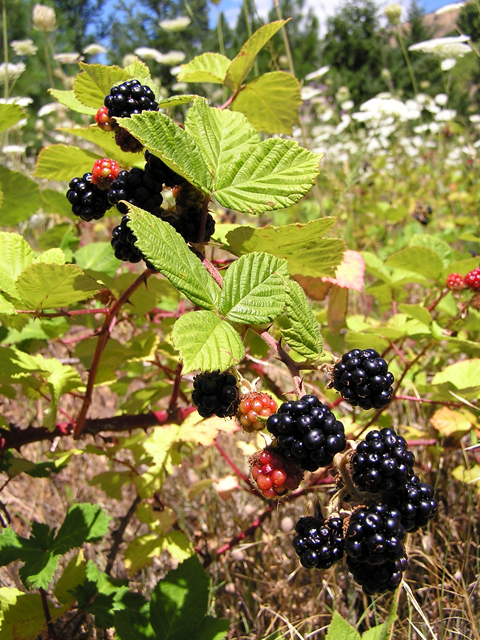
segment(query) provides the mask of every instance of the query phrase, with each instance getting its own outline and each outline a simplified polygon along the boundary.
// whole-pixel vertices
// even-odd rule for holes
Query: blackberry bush
[[[359,443],[351,460],[352,480],[362,491],[375,493],[381,490],[390,491],[403,487],[413,475],[414,454],[408,450],[406,441],[402,436],[398,436],[393,429],[385,428],[380,431],[374,430],[367,434],[364,441]]]
[[[92,173],[86,173],[81,177],[75,177],[70,181],[68,190],[66,196],[72,207],[73,214],[88,222],[92,220],[97,220],[102,218],[108,209],[112,207],[107,198],[107,193],[98,188],[92,181]]]
[[[299,556],[301,564],[306,568],[328,569],[342,558],[344,554],[343,524],[340,517],[331,517],[327,520],[311,516],[313,517],[301,517],[296,525],[295,529],[297,533],[293,540],[293,546],[296,553]]]
[[[392,401],[394,376],[388,371],[387,362],[373,349],[362,350],[354,349],[342,356],[341,361],[336,363],[333,369],[333,387],[340,392],[343,399],[353,406],[357,405],[366,410],[373,408],[379,409],[388,405]]]
[[[303,471],[297,466],[287,459],[274,447],[268,447],[250,457],[249,462],[251,466],[252,476],[264,497],[269,499],[279,497],[284,495],[298,487],[303,478]]]
[[[337,420],[326,404],[322,404],[316,396],[306,395],[301,400],[283,403],[277,413],[270,416],[267,421],[267,428],[276,438],[276,442],[283,454],[304,469],[312,472],[331,463],[335,455],[345,449],[346,443],[343,424]]]
[[[192,394],[192,402],[197,408],[199,414],[205,418],[215,415],[219,417],[230,417],[234,415],[237,409],[239,401],[239,391],[236,379],[232,373],[217,371],[205,372],[195,376],[193,384],[194,390]]]

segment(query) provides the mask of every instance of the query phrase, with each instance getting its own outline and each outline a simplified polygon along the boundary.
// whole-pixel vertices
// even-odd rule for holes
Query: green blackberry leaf
[[[177,81],[182,82],[192,82],[199,83],[206,82],[216,84],[223,84],[228,69],[232,61],[219,53],[213,53],[207,52],[195,57],[191,61],[186,64],[181,65],[181,70],[177,77]]]
[[[286,284],[286,301],[287,327],[280,332],[288,345],[298,353],[308,359],[318,359],[323,351],[323,344],[318,323],[311,309],[306,296],[301,286],[295,281],[289,280]]]

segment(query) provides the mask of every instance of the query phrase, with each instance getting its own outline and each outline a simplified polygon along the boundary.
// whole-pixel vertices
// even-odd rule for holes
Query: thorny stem
[[[78,438],[83,431],[87,414],[92,401],[92,397],[94,385],[100,362],[101,356],[115,324],[116,317],[123,305],[136,290],[143,284],[144,284],[153,271],[146,269],[124,292],[112,306],[106,315],[101,329],[100,330],[95,351],[89,372],[85,396],[83,403],[78,415],[74,432],[74,437]]]
[[[299,398],[303,397],[305,394],[303,387],[303,381],[300,375],[300,367],[289,355],[282,347],[280,341],[276,341],[267,331],[258,330],[257,333],[272,349],[276,353],[279,360],[284,363],[293,379],[295,386],[295,391]]]
[[[183,364],[179,363],[176,369],[174,382],[172,392],[169,403],[168,408],[168,412],[171,413],[176,409],[179,395],[180,391],[180,386],[182,375],[182,365]]]
[[[141,498],[138,494],[132,503],[126,515],[121,520],[120,525],[117,530],[113,534],[113,543],[107,558],[107,562],[105,570],[106,575],[110,575],[112,568],[126,529],[135,512],[137,505],[141,502]]]
[[[240,470],[231,459],[228,455],[215,440],[214,445],[221,455],[229,465],[237,476],[239,478],[248,485],[252,492],[253,493],[261,498],[260,492],[255,488],[253,484]]]
[[[52,621],[47,599],[47,595],[46,591],[42,588],[39,589],[44,615],[47,625],[49,637],[53,640],[58,640],[58,637],[54,628],[53,621]]]
[[[445,289],[444,289],[439,297],[431,303],[427,309],[430,312],[434,310],[435,308],[444,297],[449,293],[449,289],[447,288]]]
[[[438,404],[444,406],[449,406],[463,408],[465,405],[462,403],[458,403],[450,401],[432,400],[405,395],[396,395],[394,399],[397,400],[402,400],[421,403],[430,404]]]

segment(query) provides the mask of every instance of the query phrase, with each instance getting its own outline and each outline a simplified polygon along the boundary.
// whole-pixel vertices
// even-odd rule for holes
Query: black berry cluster
[[[187,242],[195,243],[199,241],[199,233],[203,210],[204,194],[191,184],[184,182],[174,191],[175,199],[175,208],[178,215],[179,223],[177,230]],[[215,223],[210,213],[207,213],[206,218],[203,242],[208,242],[215,231]]]
[[[414,532],[421,528],[425,527],[432,518],[436,515],[438,506],[436,499],[434,497],[434,488],[429,484],[421,482],[415,474],[398,492],[394,492],[387,498],[390,505],[398,509],[401,515],[402,524],[407,532]]]
[[[235,415],[239,402],[239,391],[236,379],[234,375],[227,372],[220,373],[218,370],[213,372],[206,372],[195,376],[193,383],[194,390],[192,394],[192,402],[197,408],[198,412],[202,417],[207,418],[215,415],[219,417],[230,417]]]
[[[146,162],[145,171],[149,172],[152,177],[155,181],[163,183],[166,187],[171,188],[183,183],[184,179],[167,166],[162,160],[147,150],[145,152],[145,158]]]
[[[97,220],[103,217],[107,210],[111,208],[111,204],[108,201],[106,192],[99,189],[96,185],[92,183],[92,173],[86,173],[81,177],[75,177],[70,181],[68,190],[66,196],[72,207],[72,212],[83,220],[88,222],[92,220]]]
[[[276,438],[277,446],[286,457],[290,459],[303,469],[312,472],[331,463],[335,455],[345,449],[346,443],[343,424],[337,420],[326,404],[322,404],[316,396],[306,395],[301,400],[283,403],[277,412],[269,417],[267,421],[267,428]]]
[[[373,408],[379,409],[384,407],[392,401],[394,376],[388,371],[387,362],[373,349],[361,350],[355,348],[342,356],[341,361],[336,364],[333,369],[333,387],[340,392],[343,399],[353,406],[359,406],[365,410]]]
[[[297,523],[295,529],[298,535],[293,540],[293,546],[300,559],[301,564],[308,569],[312,568],[327,569],[342,558],[344,554],[343,525],[342,520],[337,517],[332,517],[327,520],[315,517],[302,517]]]
[[[353,512],[345,535],[345,551],[348,557],[347,563],[356,582],[362,585],[364,592],[368,595],[394,589],[401,583],[402,574],[406,567],[407,557],[403,543],[406,533],[401,521],[401,516],[400,512],[384,503],[378,503],[370,506],[361,508]]]
[[[145,262],[147,267],[151,269],[155,268],[144,256],[135,244],[137,239],[133,232],[127,225],[129,218],[126,214],[122,219],[120,224],[113,229],[112,234],[111,245],[114,250],[115,257],[120,260],[138,264],[142,258]]]
[[[104,105],[108,108],[108,118],[130,117],[134,114],[138,114],[144,111],[158,111],[158,104],[155,100],[154,92],[147,86],[142,84],[136,79],[131,79],[111,88],[110,93],[104,98]]]
[[[398,436],[393,429],[385,428],[380,431],[376,430],[371,431],[366,435],[365,440],[359,443],[351,461],[353,483],[363,491],[376,493],[381,490],[388,491],[404,487],[413,474],[413,466],[415,459],[413,453],[409,451],[405,440],[402,436]]]
[[[108,192],[108,200],[111,205],[115,205],[120,213],[125,214],[128,212],[128,208],[124,201],[141,208],[148,212],[153,213],[160,208],[163,202],[163,197],[161,193],[163,186],[162,182],[156,180],[150,171],[135,167],[128,171],[121,171],[113,182]]]

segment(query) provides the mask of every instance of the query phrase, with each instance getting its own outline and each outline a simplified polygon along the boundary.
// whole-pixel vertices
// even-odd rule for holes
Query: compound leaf
[[[297,282],[289,280],[286,284],[286,299],[287,327],[280,332],[288,345],[298,353],[308,359],[317,359],[323,351],[323,344],[318,323],[311,309],[306,296],[301,286]]]
[[[40,310],[67,306],[91,297],[100,289],[100,285],[92,278],[88,276],[76,265],[68,264],[61,265],[57,264],[35,263],[27,267],[16,280],[17,297],[21,297],[22,301],[31,309]]]
[[[261,324],[272,321],[283,312],[285,301],[284,278],[288,276],[286,261],[265,253],[252,253],[242,257],[230,266],[224,279],[218,310],[232,322],[248,324]]]
[[[129,225],[137,237],[136,245],[148,259],[170,282],[174,286],[190,300],[199,306],[206,309],[215,309],[220,289],[203,266],[199,258],[194,255],[182,237],[175,231],[171,225],[134,206],[129,205]]]
[[[185,314],[177,320],[173,328],[172,335],[173,344],[179,352],[183,365],[183,374],[188,373],[197,369],[204,371],[225,370],[241,361],[246,353],[240,337],[231,324],[223,320],[211,311],[197,311],[197,312]]]
[[[319,171],[320,155],[302,148],[295,141],[270,138],[257,145],[247,148],[233,158],[229,164],[222,167],[214,179],[213,194],[218,202],[225,207],[252,214],[289,207],[296,203],[310,190]]]
[[[478,387],[480,386],[480,359],[469,359],[460,361],[448,366],[441,371],[435,374],[431,384],[438,385],[446,383],[450,383],[460,390]]]
[[[293,126],[298,120],[299,108],[302,102],[300,91],[300,85],[297,79],[289,73],[281,71],[275,71],[258,77],[245,85],[232,103],[232,111],[244,114],[256,130],[265,132],[269,134],[281,134],[292,135]]]

